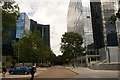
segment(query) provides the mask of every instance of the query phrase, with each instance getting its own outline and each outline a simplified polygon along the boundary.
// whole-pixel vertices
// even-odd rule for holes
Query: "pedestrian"
[[[10,67],[12,70],[14,67],[14,65],[12,63]]]
[[[7,71],[7,67],[6,66],[2,66],[2,73],[4,78],[5,76],[5,75]]]
[[[31,79],[29,80],[33,80],[34,79],[34,75],[36,71],[36,66],[33,66],[31,69]]]
[[[73,68],[75,68],[75,66],[76,65],[72,64]]]

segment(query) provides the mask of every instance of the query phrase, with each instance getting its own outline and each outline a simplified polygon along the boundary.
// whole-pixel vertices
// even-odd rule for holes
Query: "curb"
[[[78,75],[80,74],[68,68],[66,68],[66,69],[71,71]]]

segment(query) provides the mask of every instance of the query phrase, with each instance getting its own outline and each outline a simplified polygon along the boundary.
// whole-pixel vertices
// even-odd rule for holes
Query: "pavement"
[[[112,70],[93,70],[89,68],[81,67],[74,68],[72,67],[66,67],[67,69],[79,75],[74,78],[118,78],[118,72],[120,71]]]

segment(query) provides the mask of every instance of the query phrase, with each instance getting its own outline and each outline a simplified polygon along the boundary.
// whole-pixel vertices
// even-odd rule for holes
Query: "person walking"
[[[33,80],[34,79],[34,75],[36,71],[36,66],[33,66],[31,69],[31,79],[29,80]]]
[[[12,63],[10,67],[12,70],[14,67],[14,65]]]
[[[6,66],[2,66],[2,73],[4,78],[5,76],[5,75],[7,71],[7,67]]]

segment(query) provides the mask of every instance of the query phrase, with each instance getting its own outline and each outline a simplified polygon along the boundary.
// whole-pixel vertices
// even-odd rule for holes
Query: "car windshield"
[[[16,67],[15,69],[20,69],[20,67]]]
[[[28,69],[26,67],[22,67],[19,69]]]
[[[25,67],[21,66],[23,67],[15,67],[15,69],[27,69],[29,68]]]

